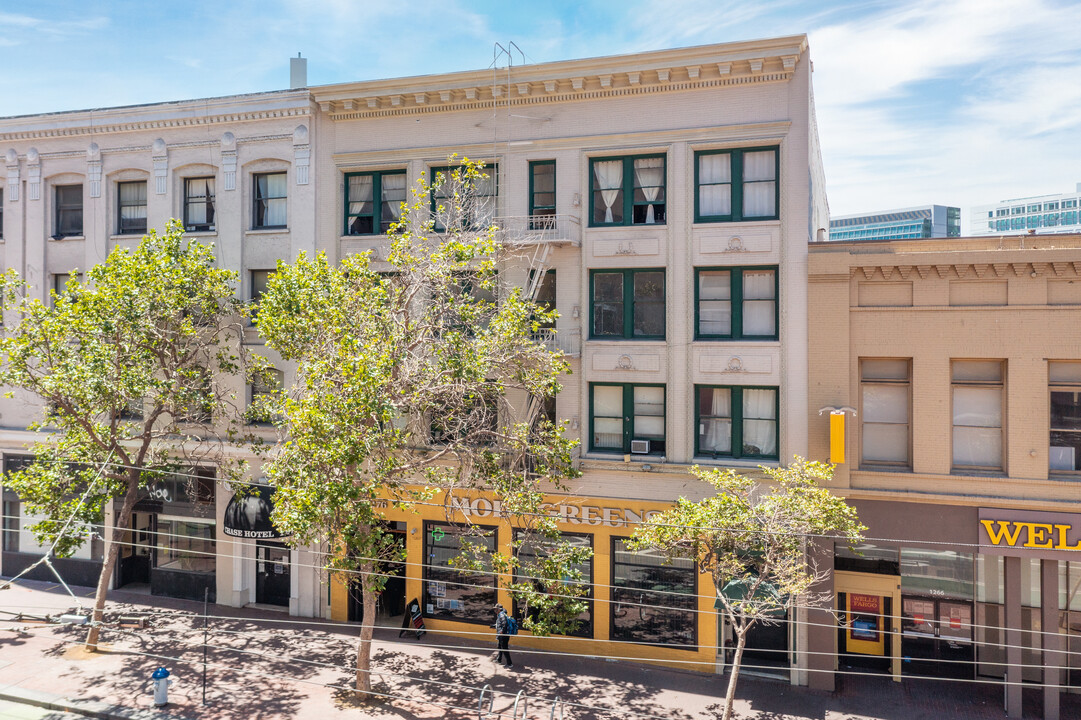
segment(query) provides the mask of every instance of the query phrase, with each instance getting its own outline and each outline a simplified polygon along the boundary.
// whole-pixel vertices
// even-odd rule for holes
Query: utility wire
[[[710,614],[711,610],[703,610],[696,607],[683,608],[670,605],[662,605],[609,598],[600,598],[592,595],[582,596],[557,593],[546,593],[549,597],[570,599],[589,603],[598,602],[645,609],[658,609],[683,613]],[[709,595],[650,590],[599,583],[587,583],[583,581],[573,581],[565,584],[585,584],[594,587],[618,590],[631,594],[671,595],[682,598],[716,600],[716,594]],[[321,565],[297,562],[290,563],[291,567],[308,568],[349,575],[407,579],[404,575],[340,568],[331,568]],[[218,553],[194,550],[182,550],[187,554],[229,559],[236,558],[251,560],[256,559],[245,555]],[[389,561],[398,564],[473,574],[496,574],[456,569],[416,562]],[[853,611],[814,605],[791,604],[790,609],[814,610],[833,613],[848,613]],[[822,627],[838,627],[832,623],[818,623],[785,618],[769,619],[768,623],[791,623]],[[445,581],[450,585],[491,590],[499,590],[495,585],[457,581]],[[1008,630],[1002,626],[967,622],[963,624],[976,629]],[[906,616],[898,614],[874,613],[861,613],[877,617],[904,620]],[[1029,634],[1060,636],[1058,632],[1047,630],[1023,630]],[[142,531],[147,533],[183,538],[191,537],[183,534]],[[144,548],[148,546],[133,542],[116,541],[121,545]],[[903,634],[903,632],[883,629],[877,631],[889,634]],[[519,579],[546,579],[533,576],[515,576]],[[1060,609],[1055,612],[1080,612],[1076,610]],[[442,582],[428,579],[420,578],[421,582]],[[956,602],[973,602],[965,599]],[[671,643],[660,646],[672,647]],[[377,562],[388,562],[373,559]],[[356,558],[362,560],[369,558]]]

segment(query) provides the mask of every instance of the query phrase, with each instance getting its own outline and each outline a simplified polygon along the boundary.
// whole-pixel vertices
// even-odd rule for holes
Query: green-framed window
[[[400,219],[401,205],[406,199],[407,181],[405,169],[388,171],[349,173],[345,174],[344,235],[365,235],[382,234],[388,232],[391,225]]]
[[[595,270],[590,273],[591,320],[589,336],[593,339],[665,339],[665,272],[663,268],[627,270]]]
[[[666,447],[666,389],[664,385],[651,384],[590,383],[590,451],[623,454],[664,455]]]
[[[633,156],[591,158],[590,163],[591,191],[590,200],[590,226],[634,225],[643,224],[665,224],[666,212],[666,156],[662,154]]]
[[[696,433],[695,454],[699,456],[768,459],[777,459],[779,444],[779,393],[777,387],[725,386],[695,385],[695,409]]]
[[[472,197],[466,199],[466,206],[462,208],[465,217],[450,220],[459,222],[463,227],[476,229],[486,227],[492,223],[497,215],[498,203],[498,187],[499,175],[497,163],[480,168],[481,176],[473,180]],[[444,217],[438,217],[437,208],[442,205],[446,208],[450,208],[454,191],[451,173],[461,168],[444,166],[430,168],[431,202],[432,211],[437,214],[436,229],[444,229]]]
[[[704,150],[695,153],[695,222],[725,222],[775,220],[779,218],[779,148],[774,146],[723,150]]]
[[[529,166],[529,205],[530,229],[549,229],[554,228],[556,211],[556,160],[545,160],[543,161],[530,161]]]
[[[695,295],[696,339],[778,340],[778,266],[758,267],[713,267],[696,269]]]

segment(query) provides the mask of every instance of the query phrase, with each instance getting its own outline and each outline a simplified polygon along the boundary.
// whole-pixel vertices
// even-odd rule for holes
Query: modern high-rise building
[[[1010,234],[1052,234],[1081,232],[1081,183],[1077,183],[1075,191],[1071,193],[1062,193],[1003,200],[995,204],[978,206],[971,211],[971,234],[975,236]]]
[[[830,217],[829,241],[883,240],[960,237],[960,208],[940,205],[929,205],[918,207]]]

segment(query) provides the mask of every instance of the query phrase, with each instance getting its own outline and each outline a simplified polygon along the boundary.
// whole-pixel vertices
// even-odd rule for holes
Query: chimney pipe
[[[296,58],[290,58],[290,89],[298,89],[307,87],[307,59],[301,57],[299,51]]]

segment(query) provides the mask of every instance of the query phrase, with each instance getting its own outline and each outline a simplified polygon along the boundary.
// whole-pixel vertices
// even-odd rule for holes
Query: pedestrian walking
[[[497,640],[497,652],[495,658],[496,662],[503,665],[508,668],[514,667],[509,652],[509,641],[511,633],[511,622],[512,622],[502,604],[496,604],[493,609],[496,613],[496,619],[493,626],[496,630]]]

